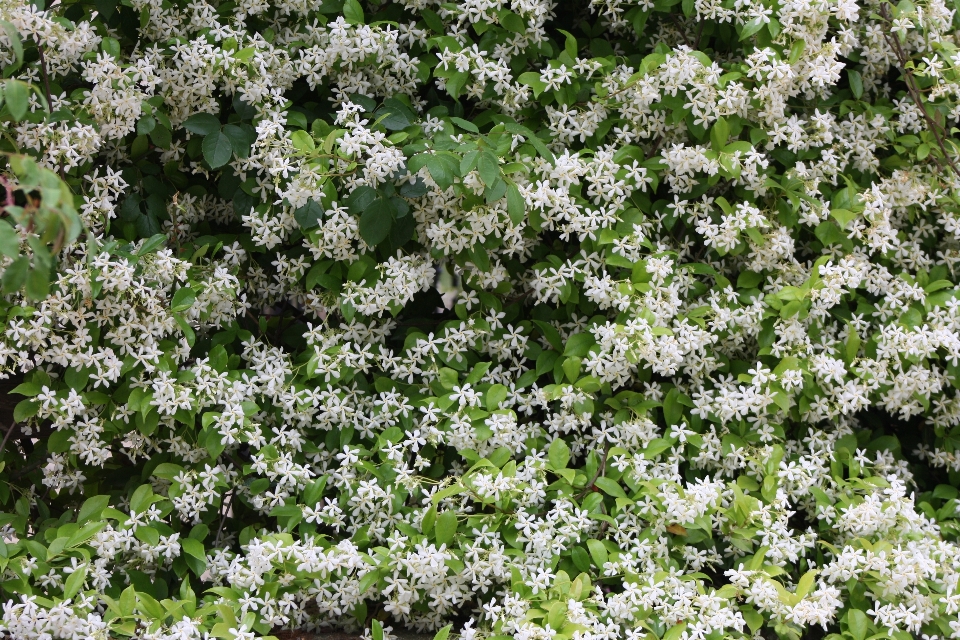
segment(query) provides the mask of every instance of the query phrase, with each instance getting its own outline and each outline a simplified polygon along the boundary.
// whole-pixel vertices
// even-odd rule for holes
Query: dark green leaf
[[[859,100],[863,94],[863,83],[861,74],[856,70],[852,69],[848,69],[847,72],[850,88],[854,98]]]
[[[500,175],[500,171],[499,162],[496,156],[490,151],[484,151],[480,153],[478,160],[478,168],[481,179],[485,185],[491,185]]]
[[[233,152],[233,148],[231,140],[226,134],[220,131],[216,131],[204,137],[202,145],[202,150],[204,158],[212,169],[218,168],[226,164],[231,159]]]
[[[349,211],[355,215],[360,215],[377,199],[378,195],[375,189],[365,185],[358,187],[351,192],[346,201],[346,205]]]
[[[230,141],[233,150],[237,157],[242,159],[248,157],[253,144],[256,140],[256,132],[254,128],[248,124],[240,125],[228,124],[223,127],[222,132]]]
[[[451,121],[461,128],[472,133],[479,134],[479,128],[474,124],[462,118],[456,117],[451,117]]]
[[[320,204],[311,198],[305,205],[295,210],[294,216],[301,229],[309,229],[320,225],[324,212]]]
[[[525,201],[516,184],[508,184],[506,191],[508,214],[513,224],[518,226],[524,219],[526,214],[525,209]]]
[[[199,113],[191,116],[183,122],[183,127],[191,132],[202,136],[206,136],[220,130],[221,124],[218,118],[212,114],[204,113]]]
[[[2,282],[4,295],[18,291],[25,283],[30,266],[30,262],[28,256],[20,256],[9,265],[3,274]]]
[[[370,246],[376,246],[389,236],[395,217],[395,209],[389,200],[382,198],[376,198],[361,215],[358,228],[361,238]]]

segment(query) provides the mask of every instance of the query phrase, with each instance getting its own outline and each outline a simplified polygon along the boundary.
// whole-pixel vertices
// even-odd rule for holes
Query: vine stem
[[[45,95],[47,103],[47,109],[52,113],[52,99],[48,74],[45,59],[44,50],[41,44],[37,41],[37,48],[39,55],[40,68],[43,80]],[[65,175],[62,162],[58,162],[58,172],[62,180],[65,180]]]
[[[11,435],[13,431],[17,421],[13,421],[8,428],[4,437],[0,443],[0,453],[2,453],[5,448],[5,446]]]

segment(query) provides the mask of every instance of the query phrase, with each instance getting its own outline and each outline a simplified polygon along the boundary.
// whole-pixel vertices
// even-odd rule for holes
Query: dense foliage
[[[473,640],[642,640],[960,638],[960,394],[960,145],[960,15],[944,0],[563,0],[365,1],[349,0],[1,0],[2,174],[0,364],[8,400],[0,412],[0,624],[12,638],[246,639],[294,628],[334,627],[382,640],[403,627]]]

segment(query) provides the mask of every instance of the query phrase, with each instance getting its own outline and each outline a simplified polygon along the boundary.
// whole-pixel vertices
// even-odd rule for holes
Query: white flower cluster
[[[252,639],[282,629],[369,629],[370,640],[390,640],[393,627],[435,631],[456,620],[461,640],[704,640],[806,636],[960,639],[960,212],[960,172],[955,127],[960,119],[960,16],[942,0],[798,0],[590,1],[491,0],[366,2],[105,0],[90,6],[0,2],[5,173],[0,178],[0,372],[18,399],[0,437],[0,629],[16,638]],[[67,245],[47,213],[74,204],[85,228],[82,241]],[[22,153],[50,171],[25,169]]]

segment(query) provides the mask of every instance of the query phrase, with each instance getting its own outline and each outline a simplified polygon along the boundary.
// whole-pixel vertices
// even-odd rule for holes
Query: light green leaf
[[[435,527],[435,536],[438,544],[449,544],[453,539],[456,533],[458,527],[457,516],[454,511],[444,511],[437,516]]]
[[[349,24],[360,25],[364,24],[364,12],[358,0],[345,0],[343,8],[343,14],[344,18]],[[374,639],[378,640],[382,639]]]
[[[4,90],[4,97],[11,114],[16,121],[22,120],[28,111],[29,105],[29,94],[30,88],[28,84],[20,80],[14,79],[9,79],[5,81]]]
[[[64,599],[69,599],[74,597],[80,590],[85,580],[87,572],[87,564],[83,564],[73,571],[65,580],[63,594]]]
[[[570,459],[570,449],[566,442],[560,438],[556,438],[550,445],[548,452],[548,459],[551,465],[555,469],[562,469],[566,467]]]

